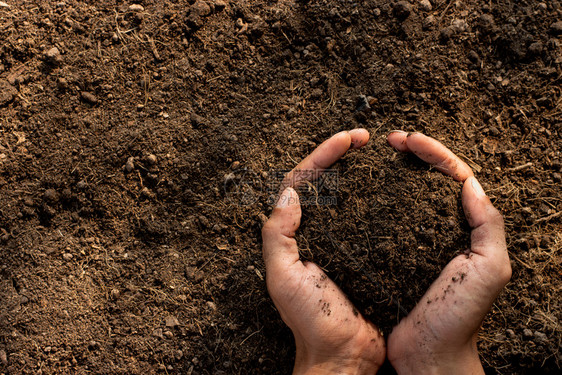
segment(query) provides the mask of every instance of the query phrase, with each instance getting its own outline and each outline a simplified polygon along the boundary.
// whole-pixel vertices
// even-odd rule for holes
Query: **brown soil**
[[[468,246],[467,226],[460,210],[460,185],[412,158],[395,152],[385,144],[384,136],[390,129],[419,130],[438,139],[468,161],[505,219],[514,276],[484,322],[479,347],[488,373],[559,373],[561,365],[562,142],[561,55],[562,14],[560,1],[434,1],[430,11],[414,0],[409,7],[381,0],[362,2],[326,1],[141,1],[143,10],[112,1],[45,1],[7,0],[0,13],[0,374],[95,373],[280,374],[290,372],[294,354],[291,332],[283,324],[266,292],[259,232],[277,170],[290,169],[322,141],[339,130],[362,126],[370,130],[373,141],[364,149],[351,153],[336,165],[339,185],[331,187],[336,205],[307,204],[298,238],[303,257],[318,262],[366,315],[387,331],[411,308],[448,260]],[[358,95],[371,96],[371,108],[358,108]],[[313,188],[302,196],[316,197]]]

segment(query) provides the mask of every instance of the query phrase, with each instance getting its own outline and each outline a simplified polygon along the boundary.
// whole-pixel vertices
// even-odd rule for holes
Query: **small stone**
[[[29,298],[27,296],[23,295],[20,298],[20,302],[21,304],[25,304],[29,302]]]
[[[73,254],[69,253],[64,253],[63,255],[63,259],[67,261],[71,260],[73,258]]]
[[[201,116],[197,115],[196,113],[192,113],[190,116],[191,123],[194,128],[197,128],[205,124],[205,119]]]
[[[58,89],[62,91],[67,89],[69,85],[67,80],[63,77],[59,77],[57,81],[57,85]]]
[[[167,330],[163,332],[163,334],[166,338],[171,339],[174,335],[171,331]]]
[[[111,298],[111,299],[115,300],[118,299],[121,294],[121,293],[118,288],[113,288],[109,294]]]
[[[86,102],[90,104],[94,105],[98,103],[98,101],[97,97],[93,94],[89,92],[85,91],[82,91],[81,94],[81,98]]]
[[[468,59],[472,62],[476,64],[477,63],[480,61],[480,57],[479,56],[475,51],[471,50],[468,55]]]
[[[546,11],[547,9],[547,5],[544,3],[542,2],[537,5],[537,9],[540,11]]]
[[[562,182],[562,174],[557,172],[554,172],[552,175],[553,180],[557,182]]]
[[[515,336],[515,332],[511,329],[507,329],[506,332],[507,337],[510,338],[514,338]]]
[[[6,366],[8,365],[8,361],[7,354],[4,350],[0,350],[0,361]]]
[[[380,8],[376,8],[373,10],[373,14],[375,17],[379,17],[381,15],[381,11]]]
[[[542,332],[538,331],[535,331],[534,334],[534,341],[541,344],[548,342],[548,338],[547,335]]]
[[[11,102],[18,92],[16,88],[11,85],[8,81],[4,80],[0,80],[0,106],[2,106]]]
[[[493,16],[489,14],[482,14],[479,19],[479,20],[478,24],[480,28],[484,33],[488,33],[492,31],[494,27],[495,22]]]
[[[363,95],[359,95],[358,98],[356,107],[356,111],[359,112],[366,111],[371,109],[367,96]]]
[[[207,301],[206,303],[208,307],[212,309],[212,310],[216,310],[217,308],[215,303],[211,301]]]
[[[432,28],[435,24],[436,23],[436,19],[435,16],[431,15],[429,15],[423,20],[422,27],[424,30],[428,30]]]
[[[255,266],[251,265],[249,265],[248,267],[247,265],[247,270],[251,272],[255,270]]]
[[[59,199],[59,195],[56,190],[52,189],[47,189],[44,193],[43,197],[44,197],[45,200],[51,203],[56,203]]]
[[[132,4],[129,6],[129,10],[133,12],[142,12],[144,11],[144,7],[142,5],[138,4]]]
[[[234,161],[231,166],[232,171],[233,170],[236,170],[240,168],[240,162],[238,161]]]
[[[153,336],[162,339],[164,338],[163,334],[163,330],[160,328],[153,330],[152,335]]]
[[[180,360],[182,359],[184,354],[183,355],[183,351],[178,349],[179,350],[174,351],[174,355],[175,359],[179,361]]]
[[[81,180],[76,184],[77,188],[82,190],[86,188],[87,187],[87,183],[83,180]]]
[[[562,21],[558,21],[556,22],[551,24],[550,27],[550,32],[555,35],[559,35],[562,34]]]
[[[214,4],[217,11],[220,11],[227,7],[227,3],[225,1],[221,0],[216,0]]]
[[[90,340],[88,344],[88,348],[92,350],[93,350],[99,347],[99,344],[94,340]]]
[[[440,31],[440,36],[441,40],[445,42],[451,39],[454,34],[455,34],[455,30],[453,26],[449,26],[444,28]]]
[[[147,157],[147,162],[151,165],[155,165],[157,162],[157,157],[153,154],[149,154]]]
[[[134,157],[129,157],[124,167],[127,172],[131,172],[133,171],[135,167],[134,162]]]
[[[3,1],[0,1],[0,7],[10,7],[10,5]]]
[[[412,10],[412,5],[407,1],[400,1],[395,4],[393,9],[394,13],[395,16],[400,19],[406,19],[410,14]]]
[[[464,32],[468,29],[468,25],[466,21],[461,19],[455,19],[452,23],[452,27],[454,28],[455,32],[460,33]]]
[[[421,9],[424,11],[431,11],[432,9],[432,5],[430,1],[428,0],[420,0],[419,4]]]
[[[154,199],[156,196],[154,192],[147,187],[143,187],[143,188],[140,193],[142,197],[147,198]]]
[[[165,323],[166,327],[171,328],[175,328],[175,327],[180,325],[179,321],[178,320],[175,316],[169,316],[165,318]]]
[[[524,338],[529,339],[533,337],[534,336],[532,331],[529,329],[527,328],[523,330],[523,336]]]
[[[53,47],[51,48],[45,52],[44,57],[47,62],[53,64],[58,64],[62,61],[62,57],[60,51],[57,47]]]
[[[534,42],[528,47],[528,51],[530,55],[536,56],[542,54],[544,47],[542,43],[540,42]]]
[[[48,346],[44,348],[44,352],[46,353],[50,353],[52,349],[52,347]]]
[[[210,7],[206,2],[201,0],[197,0],[191,7],[191,12],[193,12],[200,16],[200,17],[204,17],[210,15],[211,11]]]
[[[224,179],[224,184],[227,185],[231,183],[236,180],[236,175],[233,173],[227,173],[229,174],[225,174]]]

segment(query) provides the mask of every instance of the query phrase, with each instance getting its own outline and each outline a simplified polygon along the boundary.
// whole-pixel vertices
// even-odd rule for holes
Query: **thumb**
[[[283,269],[295,263],[299,260],[298,248],[294,235],[300,224],[301,214],[301,210],[299,198],[297,192],[292,188],[288,187],[283,192],[279,198],[270,218],[264,225],[262,229],[263,249],[263,254],[266,265],[267,271],[274,271],[277,269]]]
[[[483,256],[485,265],[491,273],[496,275],[498,279],[505,283],[511,278],[511,268],[509,260],[505,238],[504,224],[502,216],[498,210],[493,206],[490,200],[486,195],[481,185],[475,177],[469,177],[464,184],[462,192],[462,202],[464,211],[471,228],[471,252]]]

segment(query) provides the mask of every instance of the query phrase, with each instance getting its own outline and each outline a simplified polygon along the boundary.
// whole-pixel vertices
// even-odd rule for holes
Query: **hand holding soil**
[[[388,143],[399,151],[412,152],[441,171],[464,183],[462,194],[463,209],[472,229],[470,251],[456,257],[449,263],[409,315],[401,321],[388,338],[388,359],[399,373],[427,372],[448,373],[462,371],[469,373],[483,372],[476,346],[476,335],[482,321],[498,294],[512,276],[505,240],[502,217],[492,205],[469,167],[438,141],[418,133],[393,132],[388,137]],[[296,187],[308,178],[314,178],[340,158],[350,147],[359,148],[369,140],[366,131],[360,129],[337,134],[321,145],[286,176],[282,185],[285,189],[279,199],[270,219],[263,228],[263,248],[267,271],[267,285],[272,298],[286,324],[291,328],[295,337],[297,352],[294,373],[375,373],[385,359],[385,341],[374,325],[359,314],[344,294],[314,263],[301,263],[294,235],[300,224],[301,211],[297,193],[292,187]]]
[[[303,171],[319,171],[327,168],[340,158],[350,147],[360,147],[367,142],[369,135],[362,129],[337,134],[322,144],[292,171],[285,180],[289,186],[284,190],[269,220],[263,227],[263,250],[267,271],[267,283],[270,294],[284,321],[292,330],[296,339],[297,353],[295,364],[295,373],[335,373],[348,372],[375,373],[383,362],[385,357],[385,347],[384,340],[376,327],[361,316],[345,295],[324,273],[317,265],[308,262],[304,263],[299,260],[298,248],[294,235],[300,224],[301,210],[297,193],[292,187],[306,181],[298,175]]]

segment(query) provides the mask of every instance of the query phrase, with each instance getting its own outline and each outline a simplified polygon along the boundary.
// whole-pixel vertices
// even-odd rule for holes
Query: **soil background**
[[[317,262],[386,334],[412,308],[443,266],[454,256],[468,247],[468,229],[460,207],[460,185],[413,158],[396,152],[386,145],[385,136],[392,129],[422,132],[437,138],[468,162],[505,219],[513,276],[484,321],[478,342],[485,370],[491,374],[559,373],[561,366],[562,129],[561,66],[562,7],[560,1],[363,1],[138,1],[39,1],[8,0],[0,4],[0,374],[289,374],[295,354],[292,339],[266,292],[259,232],[280,176],[335,132],[360,126],[368,129],[373,140],[363,149],[351,152],[334,166],[336,185],[325,180],[300,192],[308,198],[298,238],[303,257]],[[337,197],[331,204],[322,204],[317,197]]]

